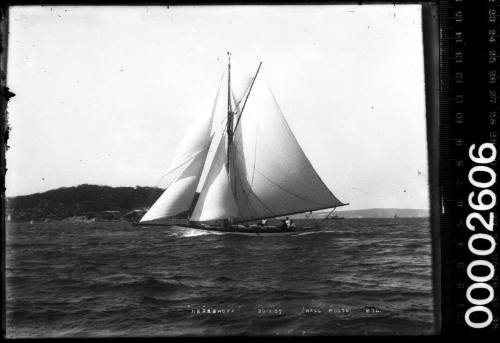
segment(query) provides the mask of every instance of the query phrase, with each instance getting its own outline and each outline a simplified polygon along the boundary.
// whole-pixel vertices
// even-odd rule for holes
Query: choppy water
[[[60,223],[9,224],[7,231],[6,289],[7,293],[7,336],[14,337],[82,336],[255,335],[416,334],[432,333],[434,323],[431,272],[432,268],[430,231],[428,219],[346,219],[329,223],[311,232],[282,237],[254,237],[225,234],[208,234],[190,229],[174,230],[167,227],[134,227],[127,223]]]

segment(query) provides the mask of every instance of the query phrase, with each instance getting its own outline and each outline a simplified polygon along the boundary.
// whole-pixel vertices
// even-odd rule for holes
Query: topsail
[[[183,141],[169,170],[177,170],[178,176],[141,220],[141,222],[164,218],[185,212],[189,221],[198,222],[224,220],[239,222],[335,207],[345,205],[335,197],[320,178],[304,153],[288,125],[271,91],[264,80],[260,66],[254,78],[233,67],[229,66],[228,72],[222,79],[222,85],[216,93],[209,115],[198,120]]]

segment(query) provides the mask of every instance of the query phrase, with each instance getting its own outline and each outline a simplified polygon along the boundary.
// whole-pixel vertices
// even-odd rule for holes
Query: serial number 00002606
[[[468,248],[475,258],[467,266],[467,277],[473,282],[466,290],[466,298],[471,305],[465,313],[465,321],[469,327],[479,329],[488,327],[493,322],[493,315],[491,310],[488,306],[494,298],[494,289],[489,283],[495,275],[494,265],[486,259],[494,252],[496,243],[492,234],[494,229],[495,217],[493,209],[496,204],[496,195],[490,188],[496,183],[496,174],[491,166],[494,162],[497,154],[495,146],[491,143],[484,143],[476,150],[476,145],[472,144],[469,150],[469,157],[475,165],[470,170],[468,174],[468,180],[475,189],[468,195],[468,204],[472,211],[467,215],[466,222],[467,228],[474,233],[469,237]],[[483,291],[475,292],[476,297],[472,295],[475,289]]]

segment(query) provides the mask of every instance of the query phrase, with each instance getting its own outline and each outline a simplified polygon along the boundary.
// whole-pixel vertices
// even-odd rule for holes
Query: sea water
[[[280,335],[429,334],[434,332],[434,317],[430,226],[428,218],[399,218],[395,219],[347,219],[324,222],[311,231],[276,237],[257,237],[226,234],[217,234],[191,229],[134,226],[124,222],[85,222],[8,223],[6,234],[6,320],[8,337],[76,337],[206,335]]]

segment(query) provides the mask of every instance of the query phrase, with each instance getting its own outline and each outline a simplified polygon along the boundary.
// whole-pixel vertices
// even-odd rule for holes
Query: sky
[[[351,204],[342,209],[385,208],[429,208],[427,145],[426,136],[423,49],[420,5],[331,5],[260,6],[122,6],[118,7],[90,6],[19,6],[10,8],[9,47],[7,85],[17,95],[9,101],[7,122],[11,128],[7,154],[6,196],[23,195],[86,183],[115,186],[156,186],[170,163],[178,143],[217,85],[227,65],[226,51],[230,51],[241,68],[252,74],[262,60],[262,72],[298,141],[323,181],[340,200]]]

